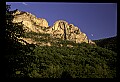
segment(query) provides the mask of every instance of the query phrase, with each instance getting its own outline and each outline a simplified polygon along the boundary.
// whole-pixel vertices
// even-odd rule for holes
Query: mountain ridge
[[[1,55],[4,55],[5,60],[4,58],[5,64],[4,62],[5,67],[4,76],[8,79],[16,79],[33,78],[31,79],[38,78],[116,78],[117,74],[116,67],[117,69],[117,53],[111,50],[97,46],[98,45],[91,45],[85,42],[79,43],[75,43],[74,41],[70,41],[68,36],[71,31],[73,35],[78,35],[75,33],[81,34],[81,32],[77,29],[69,30],[63,28],[67,27],[67,25],[69,29],[69,24],[68,24],[64,22],[59,22],[55,23],[55,29],[51,29],[51,27],[46,28],[39,25],[33,25],[34,27],[39,29],[38,30],[38,32],[29,31],[29,28],[24,25],[25,29],[28,29],[24,34],[23,26],[23,24],[19,23],[12,23],[13,16],[9,12],[6,12],[6,26],[5,33],[6,31],[5,42],[5,52],[1,53]],[[61,35],[55,36],[59,31],[63,33],[63,38],[59,37]],[[24,42],[22,44],[27,43],[24,45],[21,44],[18,39],[18,37],[23,38],[20,40]],[[37,42],[35,46],[31,41],[32,38],[32,41]],[[46,32],[51,32],[48,30],[52,30],[51,34]],[[10,10],[9,9],[9,5],[5,6],[8,7],[7,10]],[[28,42],[22,39],[26,39],[30,42]],[[35,20],[30,23],[34,24]],[[23,18],[27,17],[28,19],[30,18],[26,16]],[[64,35],[64,30],[65,30],[65,34]],[[37,29],[33,29],[34,31]],[[39,31],[40,29],[41,31],[40,33]],[[106,41],[110,41],[112,40],[108,40]],[[54,31],[54,36],[53,34]]]
[[[117,52],[117,36],[112,36],[114,37],[105,38],[96,40],[92,40],[97,44],[95,45],[99,46],[103,48],[107,48],[105,49],[111,50],[115,52]]]
[[[30,13],[18,10],[14,10],[16,11],[12,11],[12,15],[14,16],[13,23],[23,22],[22,23],[24,26],[24,28],[28,34],[28,32],[33,32],[47,34],[51,34],[49,35],[53,38],[59,38],[63,40],[73,41],[73,42],[78,43],[87,42],[85,43],[95,44],[92,40],[88,39],[87,35],[85,33],[81,32],[81,31],[78,27],[73,25],[74,24],[68,24],[68,22],[64,20],[59,20],[54,23],[53,26],[49,26],[48,23],[48,22],[46,19],[42,18],[38,18],[34,15]],[[29,43],[30,43],[27,39],[26,41]],[[23,40],[25,40],[24,38]]]

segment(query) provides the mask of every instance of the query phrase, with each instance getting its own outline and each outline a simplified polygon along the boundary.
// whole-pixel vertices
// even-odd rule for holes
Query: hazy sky
[[[77,3],[57,2],[59,3],[55,2],[7,2],[7,4],[11,5],[11,10],[20,9],[18,10],[29,12],[33,14],[37,17],[40,18],[45,18],[48,22],[50,27],[51,26],[53,25],[55,21],[59,20],[63,20],[67,21],[70,25],[70,23],[75,25],[75,26],[79,27],[81,31],[85,33],[88,37],[88,38],[93,40],[98,39],[110,37],[117,35],[117,4],[115,3]]]

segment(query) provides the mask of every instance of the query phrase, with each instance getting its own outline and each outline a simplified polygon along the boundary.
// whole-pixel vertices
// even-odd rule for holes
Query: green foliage
[[[14,17],[15,16],[11,15],[11,11],[9,11],[10,7],[10,5],[6,5],[6,18],[5,31],[5,44],[6,42],[5,46],[6,44],[5,48],[5,52],[8,52],[5,54],[9,53],[9,54],[14,52],[12,51],[16,51],[17,53],[18,49],[17,47],[22,45],[18,42],[18,37],[22,36],[24,32],[23,27],[22,29],[23,26],[21,22],[19,23],[13,23],[12,21]]]
[[[94,40],[94,41],[97,45],[98,46],[111,50],[115,52],[117,52],[117,36],[114,37],[106,38],[98,40]]]
[[[5,59],[5,77],[9,78],[14,77],[20,77],[24,76],[20,74],[24,74],[18,69],[23,69],[26,64],[26,62],[22,61],[24,59],[21,59],[26,57],[25,53],[26,54],[32,54],[32,50],[31,47],[35,48],[33,46],[28,44],[25,46],[20,43],[18,38],[22,36],[24,33],[23,26],[21,22],[19,23],[13,23],[12,21],[14,17],[12,14],[14,11],[9,11],[10,7],[10,5],[6,5],[6,24],[4,32],[5,30],[5,47],[4,45],[5,49],[4,57]],[[22,67],[21,68],[20,62],[23,63],[24,63]]]
[[[21,37],[27,38],[31,38],[36,41],[41,42],[48,42],[50,39],[50,34],[45,33],[41,33],[31,32],[26,32],[28,33],[23,33],[25,34]]]
[[[8,29],[10,30],[6,30],[6,36],[7,42],[11,41],[12,44],[8,43],[10,44],[6,46],[7,55],[5,55],[5,61],[6,69],[5,74],[7,78],[52,78],[115,78],[116,76],[116,65],[117,59],[116,61],[117,53],[111,50],[97,46],[92,45],[85,43],[75,43],[71,41],[63,40],[58,39],[59,43],[63,45],[62,47],[57,47],[56,45],[48,47],[49,46],[37,46],[33,44],[22,45],[22,44],[17,41],[17,37],[19,37],[15,34],[20,34],[20,36],[22,35],[20,31],[24,32],[22,30],[18,30],[19,25],[15,24],[15,25],[10,21],[13,19],[9,18],[12,16],[9,13],[5,13],[7,14],[7,19],[6,20],[8,24],[7,25],[6,29]],[[51,39],[49,34],[44,34],[31,32],[29,33],[25,33],[24,37],[31,38],[32,38],[40,41],[44,39],[39,37],[44,37],[49,38],[45,40],[47,40]],[[73,47],[67,47],[68,43],[69,45],[73,45]],[[10,15],[9,17],[8,14]],[[11,24],[10,26],[8,25]],[[13,29],[10,28],[15,28]],[[11,36],[12,34],[12,38]]]
[[[20,62],[19,65],[17,62],[16,64],[18,66],[13,68],[17,70],[13,73],[16,73],[19,77],[21,73],[24,74],[20,76],[28,75],[27,76],[27,77],[34,78],[112,78],[116,77],[116,64],[116,58],[117,54],[116,53],[103,48],[86,44],[86,46],[83,42],[83,44],[80,44],[80,46],[75,48],[76,47],[71,48],[65,47],[59,47],[53,46],[49,47],[47,46],[39,47],[39,46],[34,48],[33,53],[29,53],[29,55],[24,55],[22,59],[13,58],[15,63],[16,59]],[[22,65],[20,63],[24,63]],[[12,59],[11,63],[13,61]],[[15,64],[13,64],[11,65],[15,65]],[[22,66],[24,67],[20,67],[20,66]],[[19,55],[18,57],[20,57]],[[87,47],[88,46],[90,47]]]
[[[17,38],[18,37],[19,37],[24,33],[23,26],[21,22],[19,23],[13,23],[12,21],[14,17],[13,15],[12,17],[10,10],[9,12],[10,6],[11,5],[7,5],[6,8],[7,8],[6,11],[6,25],[5,32],[6,34],[5,39],[7,39],[16,40]]]

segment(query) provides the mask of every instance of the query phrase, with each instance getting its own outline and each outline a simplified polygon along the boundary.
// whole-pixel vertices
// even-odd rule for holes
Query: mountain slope
[[[73,26],[71,30],[69,30],[66,28],[70,26],[69,25],[64,21],[57,21],[53,26],[55,27],[45,27],[41,25],[36,25],[34,22],[36,21],[31,21],[30,24],[34,26],[30,27],[25,26],[29,23],[24,24],[23,27],[27,30],[15,43],[7,45],[5,49],[6,49],[7,54],[1,53],[4,54],[5,59],[5,63],[4,63],[6,67],[4,72],[5,72],[6,79],[7,78],[11,78],[15,79],[22,78],[115,78],[116,76],[116,65],[117,59],[116,61],[117,54],[116,52],[100,47],[96,45],[92,45],[83,40],[87,40],[85,35],[85,34],[80,31],[80,29],[76,28],[74,27],[76,26],[70,25],[71,26]],[[72,31],[73,37],[77,35],[82,34],[83,38],[82,36],[83,41],[81,43],[73,41],[71,41],[76,39],[70,39],[72,38],[67,36],[71,33]],[[23,17],[25,20],[30,18],[29,16],[25,15],[25,17]],[[19,17],[20,16],[24,13],[18,12]],[[9,22],[8,22],[7,26],[12,28],[14,26],[9,26]],[[59,36],[62,31],[63,35]],[[22,15],[18,20],[20,19],[21,20]],[[14,25],[14,24],[15,23],[11,24]],[[27,17],[26,19],[24,18]],[[7,40],[9,43],[8,39]],[[16,42],[19,41],[21,42]]]
[[[106,38],[105,38],[97,40],[93,40],[96,44],[97,45],[104,48],[111,50],[115,52],[117,52],[117,36],[114,37]]]
[[[91,45],[84,43],[80,43],[82,44],[77,44],[75,48],[75,46],[71,48],[66,46],[61,47],[51,46],[36,46],[35,48],[31,48],[31,52],[23,55],[20,52],[18,55],[10,57],[8,65],[9,65],[8,69],[12,69],[13,70],[11,73],[9,77],[14,78],[53,78],[112,78],[116,77],[116,61],[117,54],[114,52],[107,49]]]

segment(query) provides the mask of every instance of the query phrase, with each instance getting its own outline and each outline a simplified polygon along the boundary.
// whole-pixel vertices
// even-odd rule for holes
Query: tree
[[[4,61],[5,67],[5,77],[7,77],[11,74],[13,70],[11,69],[13,69],[12,66],[14,65],[9,63],[9,59],[14,59],[15,57],[11,55],[13,55],[17,56],[23,48],[22,44],[20,43],[18,38],[24,33],[23,26],[21,22],[19,23],[14,23],[12,22],[14,17],[12,14],[14,11],[10,11],[11,5],[6,5],[6,15],[5,13],[6,17],[6,22],[4,31],[5,33],[5,47],[4,47],[5,49],[5,53],[1,53],[4,54],[5,61],[4,59],[5,63]]]
[[[6,20],[5,33],[5,38],[6,48],[5,46],[6,50],[5,48],[6,52],[10,52],[9,53],[12,51],[10,50],[15,51],[15,48],[17,51],[16,47],[21,45],[20,44],[20,42],[19,44],[18,39],[21,35],[22,37],[22,35],[24,32],[22,22],[16,23],[11,22],[13,21],[14,16],[12,15],[13,11],[10,11],[10,7],[11,9],[10,5],[6,5]]]

